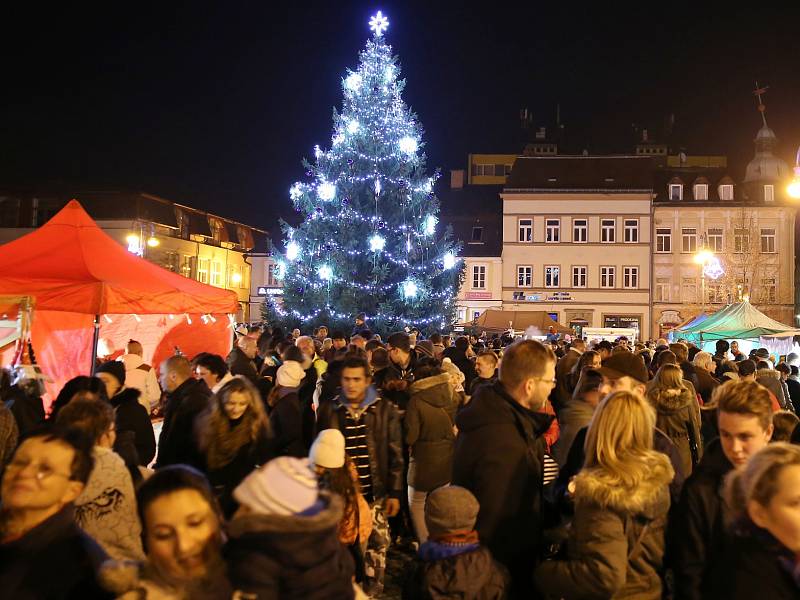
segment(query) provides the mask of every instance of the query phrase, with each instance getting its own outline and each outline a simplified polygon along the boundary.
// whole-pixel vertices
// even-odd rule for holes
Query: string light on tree
[[[416,139],[410,136],[405,136],[399,140],[399,147],[402,152],[409,155],[415,154],[417,150],[418,144]]]
[[[353,119],[354,120],[349,121],[347,125],[347,131],[350,135],[354,135],[358,132],[360,128],[360,124],[357,120]]]
[[[415,299],[419,291],[418,284],[412,279],[408,279],[402,283],[402,294],[404,299],[409,300]]]
[[[370,251],[374,253],[381,252],[384,250],[386,242],[385,238],[376,233],[369,239]]]
[[[287,244],[286,249],[286,258],[290,261],[296,261],[300,253],[300,246],[296,242],[292,240]]]
[[[324,264],[319,267],[318,271],[318,275],[321,281],[325,282],[330,281],[333,277],[333,270],[328,264]]]
[[[322,181],[318,186],[317,190],[319,198],[324,201],[331,201],[335,198],[336,194],[336,187],[333,183],[326,181]]]
[[[435,233],[436,226],[438,222],[438,218],[433,215],[429,215],[425,218],[424,225],[424,233],[429,236]]]
[[[357,73],[351,72],[345,80],[345,85],[346,89],[352,92],[356,92],[360,90],[363,80],[361,76]]]
[[[300,199],[303,195],[303,191],[302,184],[297,182],[291,186],[290,191],[290,198],[292,201],[296,201]]]
[[[443,267],[447,270],[451,269],[455,266],[457,261],[456,257],[453,253],[448,251],[445,254],[443,258]]]

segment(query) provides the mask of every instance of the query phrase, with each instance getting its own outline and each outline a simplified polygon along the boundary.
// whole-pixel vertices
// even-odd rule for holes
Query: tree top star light
[[[374,33],[376,37],[382,36],[384,31],[388,29],[389,23],[388,19],[383,15],[381,11],[377,11],[376,15],[372,16],[369,22],[369,27]]]

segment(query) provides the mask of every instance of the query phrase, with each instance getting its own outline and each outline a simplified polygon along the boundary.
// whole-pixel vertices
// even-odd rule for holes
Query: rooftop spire
[[[756,89],[753,91],[753,95],[758,98],[758,111],[761,113],[763,124],[766,128],[767,124],[766,117],[765,118],[766,107],[763,102],[762,97],[768,90],[769,86],[760,87],[756,80],[755,85]]]

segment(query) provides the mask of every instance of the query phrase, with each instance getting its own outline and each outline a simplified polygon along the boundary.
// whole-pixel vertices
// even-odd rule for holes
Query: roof
[[[796,329],[773,320],[756,309],[747,301],[728,305],[717,312],[703,319],[696,319],[684,326],[674,331],[674,336],[693,341],[700,341],[726,339],[753,339],[764,337],[800,334],[800,330]]]
[[[652,178],[655,162],[652,156],[582,156],[546,156],[520,157],[516,160],[503,192],[539,191],[544,192],[618,192],[622,193],[641,192],[649,192],[652,188]]]
[[[125,314],[236,313],[239,301],[235,292],[206,285],[167,270],[132,254],[99,228],[75,199],[44,225],[23,237],[0,246],[0,294],[22,294],[34,297],[37,309],[85,314]]]
[[[454,238],[462,243],[461,257],[500,257],[502,252],[502,201],[500,197],[501,185],[468,185],[458,189],[450,189],[437,194],[441,205],[441,221],[452,226]],[[473,240],[473,233],[480,234],[480,240]],[[479,233],[475,228],[481,228]]]
[[[654,202],[661,203],[683,204],[695,201],[694,194],[694,187],[695,183],[708,185],[707,200],[700,200],[696,202],[713,202],[717,205],[720,201],[718,185],[729,184],[734,184],[734,200],[738,197],[738,191],[734,181],[730,176],[727,168],[701,167],[667,167],[656,169],[653,178],[653,191],[655,195]],[[680,184],[684,186],[683,193],[683,201],[671,201],[669,197],[669,184]]]

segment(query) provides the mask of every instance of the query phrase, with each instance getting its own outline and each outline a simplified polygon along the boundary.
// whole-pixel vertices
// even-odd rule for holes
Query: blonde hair
[[[772,422],[772,403],[769,390],[754,381],[739,380],[727,382],[716,388],[712,395],[711,404],[717,406],[718,413],[723,412],[757,417],[763,430],[767,430]]]
[[[652,391],[667,389],[680,389],[685,387],[683,380],[683,371],[678,365],[668,363],[661,366],[656,373],[654,377]]]
[[[701,351],[696,354],[693,360],[693,365],[701,368],[707,371],[712,371],[713,359],[711,354],[705,351]]]
[[[727,505],[730,509],[730,516],[731,522],[735,522],[745,516],[749,502],[754,501],[764,507],[768,506],[772,498],[778,493],[778,479],[785,468],[791,466],[800,466],[800,447],[783,442],[778,442],[769,445],[762,449],[750,458],[744,468],[731,472],[726,479],[724,494]]]
[[[653,448],[654,431],[656,424],[656,414],[651,405],[638,393],[620,391],[607,396],[597,407],[588,429],[585,444],[585,469],[602,469],[612,483],[630,489],[635,488],[649,476],[654,455],[659,455]]]

